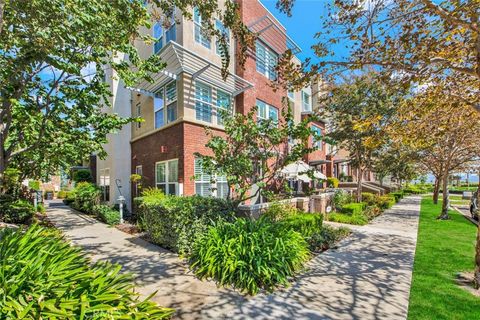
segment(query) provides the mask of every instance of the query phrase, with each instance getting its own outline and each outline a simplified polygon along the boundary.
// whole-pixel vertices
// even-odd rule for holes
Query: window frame
[[[226,36],[227,40],[227,52],[231,51],[230,50],[230,43],[231,39],[230,34],[230,30],[224,26],[223,22],[221,20],[217,19],[215,19],[215,29],[221,32]],[[219,44],[219,41],[218,36],[215,42],[215,53],[219,56],[221,56],[221,48]],[[219,23],[221,26],[221,30],[218,26]]]
[[[234,111],[234,100],[231,94],[223,90],[216,87],[210,85],[201,81],[195,81],[194,105],[195,109],[195,119],[200,122],[205,123],[216,125],[223,127],[224,126],[222,118],[219,113],[219,109],[230,111],[232,114]],[[202,118],[198,116],[199,108],[197,110],[197,103],[200,104],[207,105],[210,109],[210,121],[207,121]],[[203,87],[209,90],[209,101],[201,100],[197,95],[197,87]],[[229,101],[229,109],[225,108],[218,103],[220,103],[219,94],[221,94],[228,97]]]
[[[156,97],[154,97],[154,110],[153,114],[154,120],[154,130],[163,128],[168,124],[174,122],[178,119],[178,84],[176,80],[173,80],[161,86],[157,91],[155,95],[161,92],[161,98],[163,102],[163,106],[157,110],[155,110],[155,101]],[[175,92],[174,99],[170,100],[167,99],[167,87],[174,84]],[[161,126],[157,126],[157,119],[156,114],[162,110],[163,116],[163,121]],[[169,119],[169,111],[174,105],[174,115],[175,115],[174,119]]]
[[[153,28],[152,35],[155,39],[155,29],[157,26],[162,29],[161,30],[161,35],[159,35],[158,40],[154,42],[153,47],[153,54],[156,54],[162,50],[168,43],[172,41],[175,42],[177,37],[176,23],[175,18],[175,11],[176,10],[172,11],[172,16],[168,18],[171,19],[171,24],[169,28],[165,28],[165,27],[162,23],[158,21],[153,24]],[[167,34],[173,30],[174,34],[174,38],[169,40],[167,40]],[[161,45],[157,47],[157,45],[160,41]]]
[[[269,46],[259,40],[256,40],[255,49],[256,67],[256,71],[268,78],[270,80],[276,80],[278,76],[275,68],[278,63],[279,55],[272,50]],[[264,58],[260,59],[258,52],[259,46],[263,50],[264,54]],[[259,66],[263,63],[263,67],[264,71],[259,70]]]
[[[279,110],[278,108],[263,101],[259,99],[256,99],[257,113],[257,121],[272,120],[272,123],[275,123],[277,126],[279,122]],[[276,120],[272,119],[270,116],[270,110],[274,108],[276,115]],[[260,114],[261,107],[259,103],[264,105],[265,107],[265,117]]]
[[[107,168],[103,168],[99,170],[100,174],[99,180],[100,184],[101,194],[101,201],[104,202],[110,202],[110,189],[111,183],[110,185],[111,178],[110,173],[110,169],[109,167]],[[108,173],[108,186],[106,183],[107,171]]]
[[[323,151],[323,140],[316,140],[315,136],[312,136],[312,145],[317,148],[318,151]],[[312,129],[315,131],[317,135],[322,136],[323,136],[323,132],[322,134],[323,129],[318,126],[314,124],[312,124]]]
[[[204,31],[205,27],[203,25],[203,19],[199,12],[197,6],[192,9],[194,10],[193,15],[193,28],[194,42],[200,44],[204,47],[208,49],[211,49],[212,47],[211,43],[212,41],[211,37],[204,34],[205,33]],[[199,35],[197,41],[197,31]]]
[[[311,94],[307,93],[307,92],[303,90],[301,91],[302,93],[301,97],[302,99],[302,111],[309,112],[307,111],[312,111],[311,96]],[[305,101],[305,96],[307,96],[307,101]],[[305,108],[306,105],[309,108]]]
[[[211,176],[203,173],[203,166],[199,165],[202,171],[202,174],[197,174],[196,171],[197,165],[197,161],[201,161],[201,158],[195,156],[194,161],[194,184],[195,194],[204,197],[213,197],[226,199],[228,195],[228,188],[229,190],[228,182],[226,176],[222,176],[216,175]],[[204,184],[202,185],[208,184],[210,188],[209,187],[210,195],[205,196],[201,193],[199,193],[197,188],[197,184]],[[219,184],[226,184],[227,195],[222,196],[219,193]],[[198,175],[202,175],[202,179],[197,180]],[[206,179],[203,179],[203,176],[206,176]]]
[[[175,184],[175,195],[178,196],[179,194],[179,184],[178,180],[179,176],[179,172],[178,168],[179,160],[178,158],[173,158],[175,159],[171,159],[162,161],[155,162],[154,172],[155,176],[155,188],[159,189],[161,189],[157,187],[160,185],[165,185],[165,195],[170,195],[169,189],[171,184]],[[177,164],[177,181],[173,182],[174,181],[169,181],[169,163],[171,162],[176,162]],[[164,164],[165,166],[164,175],[165,173],[165,181],[163,182],[158,182],[157,168],[158,164]]]

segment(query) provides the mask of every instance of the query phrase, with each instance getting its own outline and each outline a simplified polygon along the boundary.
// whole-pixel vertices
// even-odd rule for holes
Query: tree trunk
[[[357,170],[357,201],[360,202],[362,201],[362,186],[363,172],[361,168],[359,167]]]
[[[448,181],[448,173],[445,173],[443,177],[442,178],[442,205],[442,210],[440,216],[436,219],[444,220],[448,220],[449,218],[448,212],[449,208],[449,202]]]
[[[438,204],[439,193],[440,185],[440,179],[439,181],[438,177],[435,177],[434,189],[433,194],[433,202],[434,204]]]

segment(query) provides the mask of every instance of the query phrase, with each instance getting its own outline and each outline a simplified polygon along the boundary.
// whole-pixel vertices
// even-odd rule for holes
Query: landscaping
[[[33,225],[27,230],[0,229],[0,290],[2,298],[0,300],[0,311],[3,319],[139,319],[167,319],[174,313],[173,309],[163,308],[148,300],[140,300],[137,294],[133,292],[133,278],[127,274],[120,274],[121,266],[100,262],[92,265],[80,248],[73,247],[60,236],[58,231]]]
[[[412,320],[429,319],[477,319],[480,308],[480,299],[459,286],[456,282],[458,272],[472,272],[474,268],[475,239],[477,230],[476,226],[455,211],[449,211],[450,220],[442,221],[436,219],[441,208],[441,201],[435,206],[429,196],[422,198],[418,236],[410,298],[408,318]]]

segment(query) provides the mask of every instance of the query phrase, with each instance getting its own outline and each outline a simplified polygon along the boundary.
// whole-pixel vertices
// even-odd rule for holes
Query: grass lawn
[[[422,200],[418,238],[415,259],[408,318],[413,319],[480,319],[480,298],[474,296],[457,286],[455,282],[456,273],[464,271],[474,271],[474,251],[476,232],[476,227],[455,211],[450,211],[451,221],[439,221],[435,219],[441,208],[441,200],[438,205],[434,205],[430,197],[424,197]]]

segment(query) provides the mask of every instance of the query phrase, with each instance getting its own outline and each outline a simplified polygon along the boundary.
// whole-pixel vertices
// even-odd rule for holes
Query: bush
[[[262,289],[269,291],[280,285],[288,286],[288,280],[296,272],[303,268],[304,263],[309,259],[308,245],[302,236],[296,231],[286,229],[272,222],[268,219],[251,220],[247,219],[239,219],[232,223],[218,223],[215,227],[211,227],[206,234],[195,241],[191,257],[190,256],[191,266],[198,278],[215,278],[219,285],[230,285],[252,295],[256,294]]]
[[[350,229],[342,227],[336,228],[326,225],[324,225],[320,232],[314,234],[310,241],[309,240],[310,246],[310,250],[315,252],[316,251],[322,251],[326,250],[330,248],[339,241],[345,238],[352,233],[351,232]]]
[[[90,265],[90,261],[80,249],[69,245],[56,232],[34,225],[26,231],[20,230],[5,229],[0,231],[0,275],[0,288],[2,288],[2,299],[0,299],[0,309],[2,313],[2,319],[109,319],[167,319],[174,313],[172,309],[163,308],[148,300],[139,300],[137,294],[133,292],[133,278],[129,275],[120,273],[121,266],[100,262]]]
[[[357,225],[363,225],[367,224],[369,220],[367,216],[363,213],[361,213],[351,214],[353,215],[335,212],[328,215],[328,221]]]
[[[342,207],[346,204],[353,202],[354,200],[353,196],[346,192],[342,190],[339,190],[335,192],[335,193],[332,200],[333,204],[333,205],[337,211],[340,211]]]
[[[375,205],[376,201],[376,197],[378,196],[372,193],[366,192],[362,192],[362,201],[366,203],[371,206],[371,205]]]
[[[399,202],[404,196],[403,192],[401,191],[397,191],[399,192],[393,192],[388,194],[394,197],[396,202]]]
[[[91,182],[93,181],[91,171],[87,169],[82,169],[75,172],[74,171],[73,177],[73,181],[77,183],[82,182]]]
[[[21,224],[26,224],[31,220],[35,213],[36,209],[29,201],[21,199],[15,199],[12,197],[4,194],[0,200],[0,220],[6,223]]]
[[[267,210],[261,215],[269,218],[273,221],[280,221],[292,216],[297,215],[300,211],[296,208],[282,203],[277,202],[272,202],[267,209]]]
[[[192,196],[186,197],[166,196],[161,193],[157,193],[153,195],[147,193],[142,197],[136,199],[140,221],[150,239],[155,243],[161,246],[183,255],[189,253],[196,238],[206,232],[210,226],[219,221],[234,221],[234,210],[233,206],[230,202],[223,199],[208,197]]]
[[[327,177],[327,187],[330,188],[338,188],[339,182],[339,180],[338,179],[333,177],[329,177],[328,179]]]
[[[92,213],[93,207],[100,202],[100,189],[91,183],[85,182],[79,182],[76,186],[73,193],[74,200],[72,206],[76,209],[82,211],[86,213]]]
[[[73,189],[72,191],[68,191],[65,193],[65,197],[63,201],[63,203],[67,205],[71,205],[75,200],[75,192]]]
[[[103,222],[110,225],[115,225],[120,223],[120,215],[119,211],[116,210],[107,205],[95,205],[92,210],[92,212],[97,218],[98,219]]]
[[[29,189],[32,189],[37,191],[40,190],[40,181],[36,180],[30,180],[29,179],[28,184]]]
[[[395,198],[394,196],[386,195],[382,196],[380,196],[376,197],[376,204],[380,209],[385,210],[390,208],[396,203]]]
[[[304,213],[295,215],[289,217],[280,222],[278,224],[287,229],[292,230],[299,232],[302,236],[308,240],[311,237],[316,233],[320,232],[322,228],[323,217],[321,214],[311,213]]]
[[[36,211],[42,214],[45,214],[46,212],[46,210],[43,204],[41,203],[37,204],[37,206]]]
[[[346,204],[342,206],[341,213],[347,214],[348,215],[361,214],[366,206],[367,205],[363,202],[359,203],[352,203]]]
[[[65,199],[67,195],[67,191],[61,190],[57,193],[57,198],[60,199]]]

